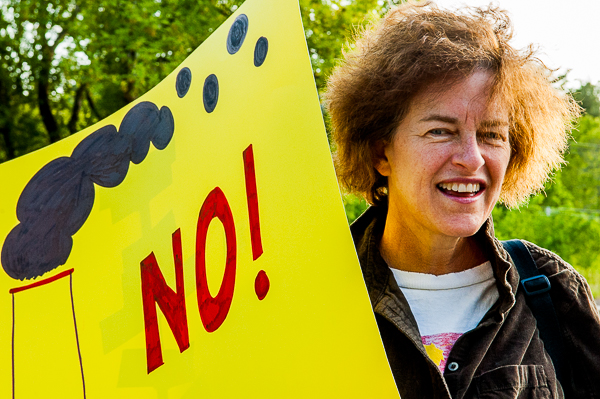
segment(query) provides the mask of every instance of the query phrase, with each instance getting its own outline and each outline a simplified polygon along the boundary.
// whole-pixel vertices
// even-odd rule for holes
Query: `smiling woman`
[[[553,364],[540,337],[536,321],[527,304],[513,260],[495,237],[490,214],[497,201],[515,207],[542,188],[550,173],[563,162],[562,154],[579,109],[570,97],[552,87],[550,71],[536,59],[532,50],[521,52],[510,46],[511,24],[505,12],[494,8],[465,8],[459,12],[443,11],[431,3],[408,4],[395,8],[356,37],[355,49],[349,52],[329,79],[326,98],[337,146],[336,161],[340,181],[350,191],[364,196],[372,206],[352,224],[351,229],[382,338],[401,398],[497,397],[526,398],[592,397],[600,393],[595,376],[600,375],[600,342],[587,340],[587,336],[600,336],[600,321],[587,283],[573,268],[556,255],[533,244],[525,243],[540,273],[548,277],[567,356],[563,364]]]
[[[384,146],[382,142],[375,156],[375,168],[380,175],[386,177],[389,209],[386,224],[380,247],[383,256],[389,265],[397,269],[437,275],[465,270],[486,260],[479,252],[455,250],[454,245],[468,245],[464,239],[456,242],[456,237],[469,237],[475,234],[489,216],[499,196],[511,153],[509,142],[509,118],[506,108],[496,102],[488,103],[492,77],[489,71],[477,71],[442,91],[436,87],[426,89],[415,95],[407,113],[396,129],[391,142]],[[407,248],[419,248],[420,262],[405,258]],[[449,263],[444,261],[445,254],[439,247],[445,247],[460,255]],[[396,237],[413,238],[400,240]]]

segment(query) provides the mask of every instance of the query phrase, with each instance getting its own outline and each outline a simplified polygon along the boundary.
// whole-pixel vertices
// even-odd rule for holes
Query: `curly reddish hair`
[[[446,87],[468,76],[477,70],[488,70],[493,76],[491,96],[499,98],[509,111],[511,156],[499,200],[511,208],[525,202],[531,195],[540,191],[552,173],[564,163],[563,155],[575,121],[581,112],[572,97],[552,87],[552,72],[536,57],[533,45],[522,51],[511,47],[512,25],[506,12],[494,7],[482,8],[466,7],[453,11],[439,9],[433,2],[415,3],[409,2],[392,9],[382,18],[355,34],[355,43],[344,52],[344,58],[329,78],[325,95],[325,103],[330,115],[334,141],[337,147],[335,154],[336,169],[341,183],[348,191],[363,196],[373,205],[387,200],[387,178],[379,174],[374,167],[374,149],[376,145],[389,143],[417,93],[434,84],[441,84]]]

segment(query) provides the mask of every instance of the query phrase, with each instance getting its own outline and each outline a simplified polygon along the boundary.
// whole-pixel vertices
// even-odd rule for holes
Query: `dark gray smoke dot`
[[[176,83],[176,88],[177,94],[179,98],[183,98],[187,93],[191,85],[192,74],[189,68],[185,67],[181,69],[177,76]]]
[[[266,57],[268,52],[268,42],[267,38],[263,37],[260,37],[257,42],[255,47],[254,54],[254,65],[257,67],[261,66],[265,60]]]
[[[89,177],[92,182],[104,187],[114,187],[120,184],[125,178],[128,171],[131,154],[131,138],[118,131],[114,125],[109,125],[99,129],[82,140],[73,151],[71,158],[77,161],[81,168]]]
[[[66,263],[73,245],[72,237],[63,231],[59,231],[62,227],[46,223],[42,220],[38,220],[32,225],[19,224],[8,235],[4,243],[1,254],[2,267],[8,275],[14,279],[22,280],[35,278]]]
[[[239,50],[242,45],[246,35],[248,28],[248,19],[245,14],[241,14],[236,18],[231,27],[228,34],[227,43],[227,49],[230,54],[235,54]]]
[[[20,223],[8,235],[3,245],[1,256],[2,265],[7,274],[13,278],[22,280],[37,277],[65,263],[70,253],[73,243],[71,236],[83,226],[92,209],[94,201],[94,186],[83,169],[79,161],[69,157],[60,157],[47,164],[35,174],[25,187],[17,203],[16,213]]]
[[[203,99],[205,110],[209,113],[213,112],[216,106],[218,101],[219,91],[219,86],[217,77],[213,73],[206,78],[204,83],[203,92]]]
[[[154,130],[154,134],[151,138],[153,144],[158,150],[162,150],[167,147],[170,141],[173,136],[174,130],[174,118],[171,111],[167,106],[163,106],[160,110],[159,115],[159,122]]]
[[[25,187],[17,203],[16,211],[18,220],[23,224],[30,226],[36,225],[41,226],[38,222],[52,226],[62,226],[70,236],[75,233],[84,223],[92,209],[94,198],[94,189],[93,184],[86,175],[79,162],[69,157],[60,157],[47,164],[35,174]]]
[[[173,117],[170,110],[160,112],[156,105],[150,102],[141,102],[128,111],[119,128],[119,133],[131,137],[131,162],[138,164],[144,160],[149,150],[151,140],[157,138],[159,143],[168,143],[173,133],[174,127]]]

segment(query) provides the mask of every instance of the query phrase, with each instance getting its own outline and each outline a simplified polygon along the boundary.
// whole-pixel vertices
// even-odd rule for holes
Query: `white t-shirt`
[[[398,284],[406,298],[417,323],[422,337],[422,341],[429,356],[438,366],[440,370],[444,371],[449,353],[457,339],[466,332],[476,327],[485,314],[497,300],[499,296],[490,261],[462,272],[437,275],[402,271],[390,268]]]

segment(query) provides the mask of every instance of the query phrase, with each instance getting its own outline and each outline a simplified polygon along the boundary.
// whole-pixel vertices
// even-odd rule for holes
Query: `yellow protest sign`
[[[20,398],[128,398],[249,397],[272,398],[341,397],[373,398],[398,397],[375,324],[342,207],[327,142],[296,0],[249,0],[171,75],[142,98],[92,127],[37,152],[0,165],[0,242],[2,246],[0,280],[0,396]]]

